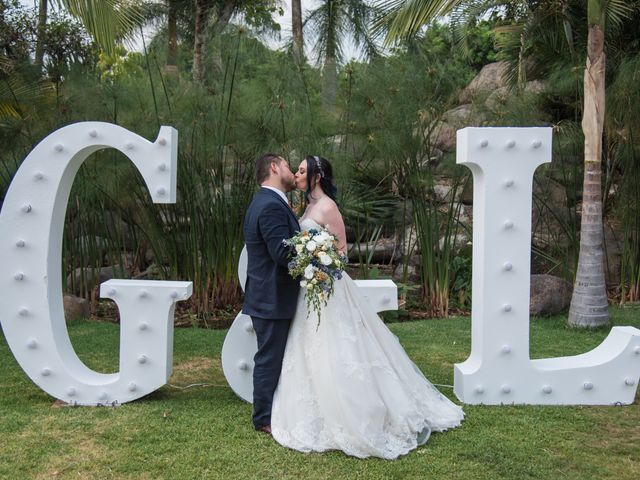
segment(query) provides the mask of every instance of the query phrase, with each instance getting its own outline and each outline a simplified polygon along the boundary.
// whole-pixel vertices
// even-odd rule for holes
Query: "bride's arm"
[[[338,241],[338,248],[341,253],[346,254],[347,247],[345,225],[343,219],[337,206],[332,202],[322,209],[322,224],[328,227],[328,230],[335,235]]]

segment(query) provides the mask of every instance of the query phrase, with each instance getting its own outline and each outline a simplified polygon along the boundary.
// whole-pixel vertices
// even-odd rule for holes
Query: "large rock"
[[[504,75],[507,68],[507,62],[496,62],[485,65],[475,78],[471,82],[461,93],[459,98],[461,103],[468,103],[472,101],[477,94],[484,93],[492,92],[500,88],[505,86]]]
[[[432,146],[444,152],[451,152],[455,150],[456,146],[456,136],[457,128],[448,123],[439,121],[430,134],[430,141]]]
[[[77,295],[93,290],[96,286],[113,278],[128,277],[128,272],[122,271],[121,267],[116,265],[107,267],[95,268],[90,267],[82,268],[76,268],[74,272],[70,273],[67,278],[67,289]]]
[[[67,322],[82,318],[90,318],[90,307],[89,303],[86,299],[78,297],[71,295],[64,295],[63,300],[65,318]]]
[[[393,280],[396,282],[404,282],[404,267],[405,263],[406,263],[407,267],[406,271],[407,275],[406,282],[409,284],[421,284],[421,278],[420,269],[421,259],[420,255],[412,255],[407,262],[403,262],[398,263],[394,270],[393,275]]]
[[[550,275],[543,274],[539,275],[531,275],[530,302],[530,315],[545,316],[556,315],[565,312],[569,307],[571,299],[572,287],[570,283],[562,278]]]
[[[432,146],[444,152],[451,152],[456,150],[456,136],[457,130],[474,124],[472,117],[472,104],[465,104],[459,106],[444,113],[441,118],[441,121],[437,122],[430,135],[430,141]]]

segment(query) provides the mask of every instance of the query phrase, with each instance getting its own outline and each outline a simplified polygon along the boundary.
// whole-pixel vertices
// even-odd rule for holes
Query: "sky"
[[[276,14],[275,19],[281,26],[281,40],[266,40],[265,42],[270,48],[277,49],[282,47],[291,37],[291,4],[290,0],[281,0],[282,7],[284,11],[284,15],[280,16]],[[312,10],[323,2],[320,0],[301,0],[301,5],[304,19],[307,12]],[[345,61],[354,58],[358,58],[358,53],[354,46],[350,44],[346,44],[344,49]],[[23,5],[37,8],[38,0],[20,0]],[[151,28],[145,30],[145,39],[147,43],[155,31]],[[311,46],[306,41],[305,49],[308,58],[313,61],[311,54]],[[142,42],[140,37],[134,43],[134,48],[141,51],[142,49]]]

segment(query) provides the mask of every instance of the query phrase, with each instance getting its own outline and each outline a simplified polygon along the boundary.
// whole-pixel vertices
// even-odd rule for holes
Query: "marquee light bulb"
[[[501,388],[502,393],[507,394],[511,393],[511,388],[510,386],[505,384]]]
[[[56,152],[62,152],[64,149],[63,145],[61,144],[56,144],[54,148]]]
[[[542,144],[543,143],[539,140],[537,139],[532,142],[533,149],[534,148],[539,148]]]
[[[32,210],[32,206],[29,204],[25,204],[24,206],[23,204],[22,211],[25,213],[30,213]]]
[[[511,312],[512,310],[512,305],[510,304],[506,304],[503,306],[503,310],[506,312]]]
[[[593,388],[593,383],[588,381],[586,382],[584,382],[583,386],[584,390],[592,390]]]
[[[506,222],[505,220],[504,227],[506,229],[512,229],[514,225],[513,221],[509,220],[507,220]]]
[[[96,138],[97,136],[97,132],[96,130],[92,130],[89,132],[89,136],[93,138]]]
[[[484,139],[482,141],[481,139],[480,146],[482,148],[486,148],[488,145],[488,140]]]
[[[509,262],[505,262],[503,265],[503,269],[506,271],[510,271],[514,268],[513,267],[512,263]]]
[[[507,148],[511,148],[515,147],[516,142],[513,140],[509,140],[506,144]]]
[[[146,355],[143,354],[139,356],[138,361],[141,364],[145,364],[147,362],[148,358]]]
[[[48,368],[43,368],[41,371],[41,375],[45,377],[49,376],[51,374],[51,370]]]
[[[16,246],[19,248],[21,248],[25,247],[25,241],[23,240],[19,240],[16,242]]]
[[[545,385],[542,389],[542,391],[546,394],[550,394],[552,391],[552,387],[549,385]]]
[[[511,352],[511,347],[508,345],[503,345],[501,348],[501,353],[506,354],[512,353]]]
[[[160,137],[162,138],[159,138],[158,142],[161,146],[165,146],[167,143],[166,139],[164,137]]]
[[[165,165],[167,164],[161,163],[158,167],[159,171],[163,172],[166,171],[167,166]]]
[[[14,277],[15,280],[20,281],[24,279],[24,274],[23,272],[19,272],[15,274]]]

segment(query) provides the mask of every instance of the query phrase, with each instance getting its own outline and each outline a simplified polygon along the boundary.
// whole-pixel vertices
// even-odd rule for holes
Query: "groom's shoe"
[[[271,426],[270,425],[266,425],[257,429],[259,431],[267,434],[270,435],[272,434]]]

